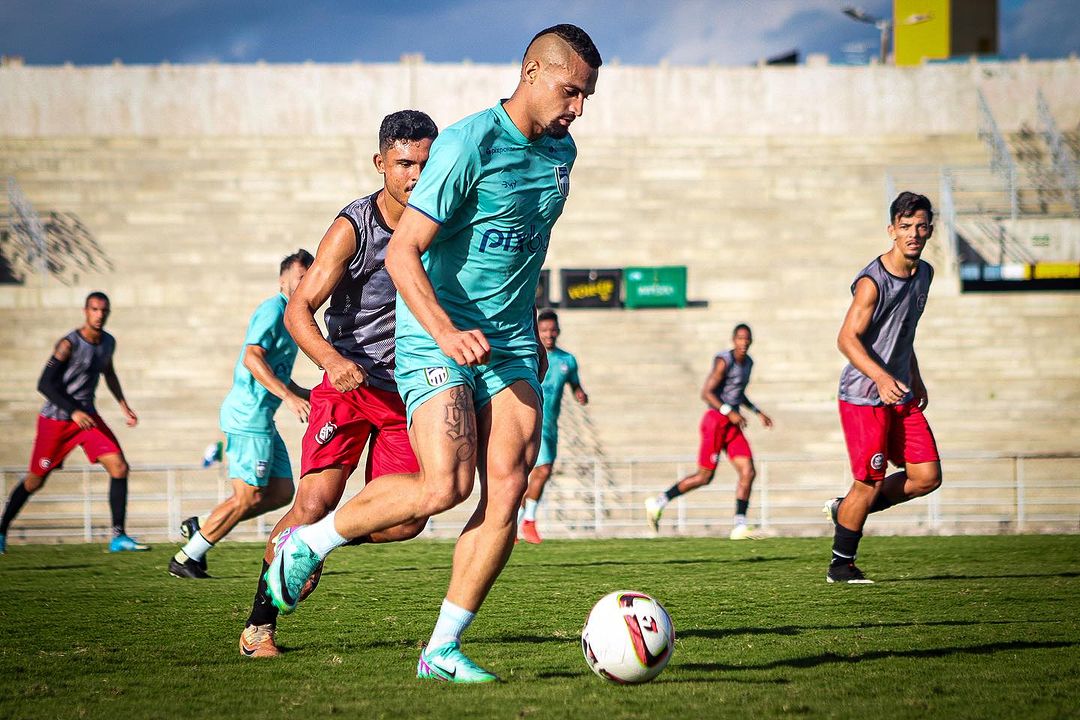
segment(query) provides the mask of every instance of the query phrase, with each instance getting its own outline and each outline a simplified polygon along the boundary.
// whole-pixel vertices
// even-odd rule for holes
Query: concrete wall
[[[58,67],[0,66],[0,137],[246,135],[368,135],[386,113],[409,106],[427,110],[440,124],[450,123],[512,93],[518,69],[509,65],[439,65],[410,61],[398,64],[306,65],[193,65]],[[805,134],[810,135],[940,134],[970,133],[976,129],[975,89],[983,88],[1004,132],[1037,124],[1034,93],[1041,87],[1060,125],[1069,130],[1080,122],[1080,60],[1038,62],[936,64],[910,68],[823,66],[780,68],[681,67],[604,67],[585,119],[574,127],[577,135],[624,135],[710,133],[733,135]]]

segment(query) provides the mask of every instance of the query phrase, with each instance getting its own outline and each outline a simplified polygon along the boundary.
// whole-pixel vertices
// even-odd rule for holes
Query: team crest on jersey
[[[570,190],[570,181],[569,170],[566,165],[559,165],[554,167],[558,189],[563,198],[567,198]]]
[[[917,307],[920,312],[924,310],[927,300],[927,294],[923,293],[918,295],[917,300]]]
[[[870,465],[872,469],[877,470],[882,470],[885,466],[885,457],[883,453],[875,453],[870,460]]]
[[[263,478],[266,474],[268,465],[267,461],[263,460],[259,460],[256,464],[256,477]]]
[[[447,368],[443,367],[435,367],[425,369],[425,374],[428,385],[432,387],[437,387],[446,383],[449,379],[449,372]]]
[[[329,420],[325,425],[320,428],[316,434],[315,439],[318,444],[323,445],[331,439],[337,428],[337,426]]]

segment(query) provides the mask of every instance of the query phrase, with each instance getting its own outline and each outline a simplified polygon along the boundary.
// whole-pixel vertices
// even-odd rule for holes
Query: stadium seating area
[[[727,347],[733,324],[746,321],[755,329],[755,374],[748,394],[777,421],[773,431],[752,426],[750,439],[758,452],[844,457],[834,397],[842,359],[834,343],[854,272],[887,247],[884,174],[889,167],[926,164],[986,164],[986,146],[970,133],[834,135],[581,135],[570,203],[551,243],[549,268],[676,264],[689,266],[689,309],[564,311],[560,344],[577,355],[591,400],[587,416],[568,410],[568,423],[589,423],[592,445],[612,457],[692,454],[696,446],[700,388],[714,353]],[[62,272],[0,287],[1,362],[0,389],[0,466],[25,464],[40,403],[34,384],[53,341],[81,321],[80,305],[88,289],[104,289],[113,300],[109,330],[118,338],[117,371],[142,424],[133,430],[124,429],[104,386],[98,390],[99,406],[117,431],[132,463],[194,463],[217,434],[217,409],[228,387],[249,312],[276,289],[277,261],[300,246],[313,249],[338,208],[380,184],[368,161],[374,148],[363,136],[165,136],[0,138],[0,177],[13,176],[38,212],[74,215],[97,244],[98,269],[86,269],[72,256]],[[1066,451],[1080,447],[1080,294],[959,294],[957,277],[940,272],[916,343],[931,396],[930,418],[943,450]],[[282,414],[278,422],[297,462],[301,427]],[[302,384],[317,381],[316,369],[301,355],[296,376]],[[927,258],[941,268],[940,241]],[[911,187],[936,199],[936,187]]]

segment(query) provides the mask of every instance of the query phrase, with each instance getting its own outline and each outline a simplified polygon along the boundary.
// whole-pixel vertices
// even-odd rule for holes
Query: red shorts
[[[854,479],[863,482],[876,482],[884,479],[887,460],[898,466],[939,461],[939,454],[934,437],[922,410],[913,402],[898,405],[862,406],[839,400],[839,412],[849,454]]]
[[[738,426],[731,423],[727,416],[714,409],[709,408],[705,413],[700,424],[701,443],[699,450],[698,463],[700,467],[711,470],[716,469],[721,452],[726,451],[729,458],[742,457],[752,458],[752,452],[744,434]]]
[[[96,463],[99,458],[105,455],[122,452],[117,439],[111,430],[99,415],[92,414],[96,427],[84,431],[74,420],[58,420],[39,415],[37,422],[37,431],[28,470],[30,474],[43,477],[62,466],[64,460],[76,446],[81,446],[89,462]]]
[[[366,386],[344,393],[337,391],[324,374],[323,381],[311,391],[308,424],[302,443],[301,477],[334,465],[344,465],[347,475],[354,471],[365,448],[370,443],[365,476],[368,481],[386,474],[419,472],[419,466],[409,440],[405,417],[405,407],[397,393]]]

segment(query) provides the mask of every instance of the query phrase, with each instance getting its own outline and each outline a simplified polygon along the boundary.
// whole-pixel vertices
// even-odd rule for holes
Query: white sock
[[[733,519],[734,525],[739,526],[746,525],[747,522],[745,514],[736,514]]]
[[[656,501],[659,508],[664,508],[670,502],[666,494],[667,493],[661,493],[656,497]]]
[[[469,626],[475,617],[475,613],[464,609],[444,598],[434,630],[426,648],[433,649],[451,642],[460,642],[461,635]]]
[[[524,521],[535,522],[538,503],[538,500],[526,499],[524,509]]]
[[[200,530],[194,534],[180,552],[184,553],[186,557],[197,562],[202,560],[208,550],[212,548],[214,544],[207,540]]]
[[[296,536],[305,542],[320,558],[324,558],[330,551],[347,543],[349,541],[339,534],[334,526],[336,510],[319,521],[311,525],[303,527],[296,532]]]
[[[525,511],[523,507],[519,507],[517,515],[517,524],[520,526],[524,518]]]

